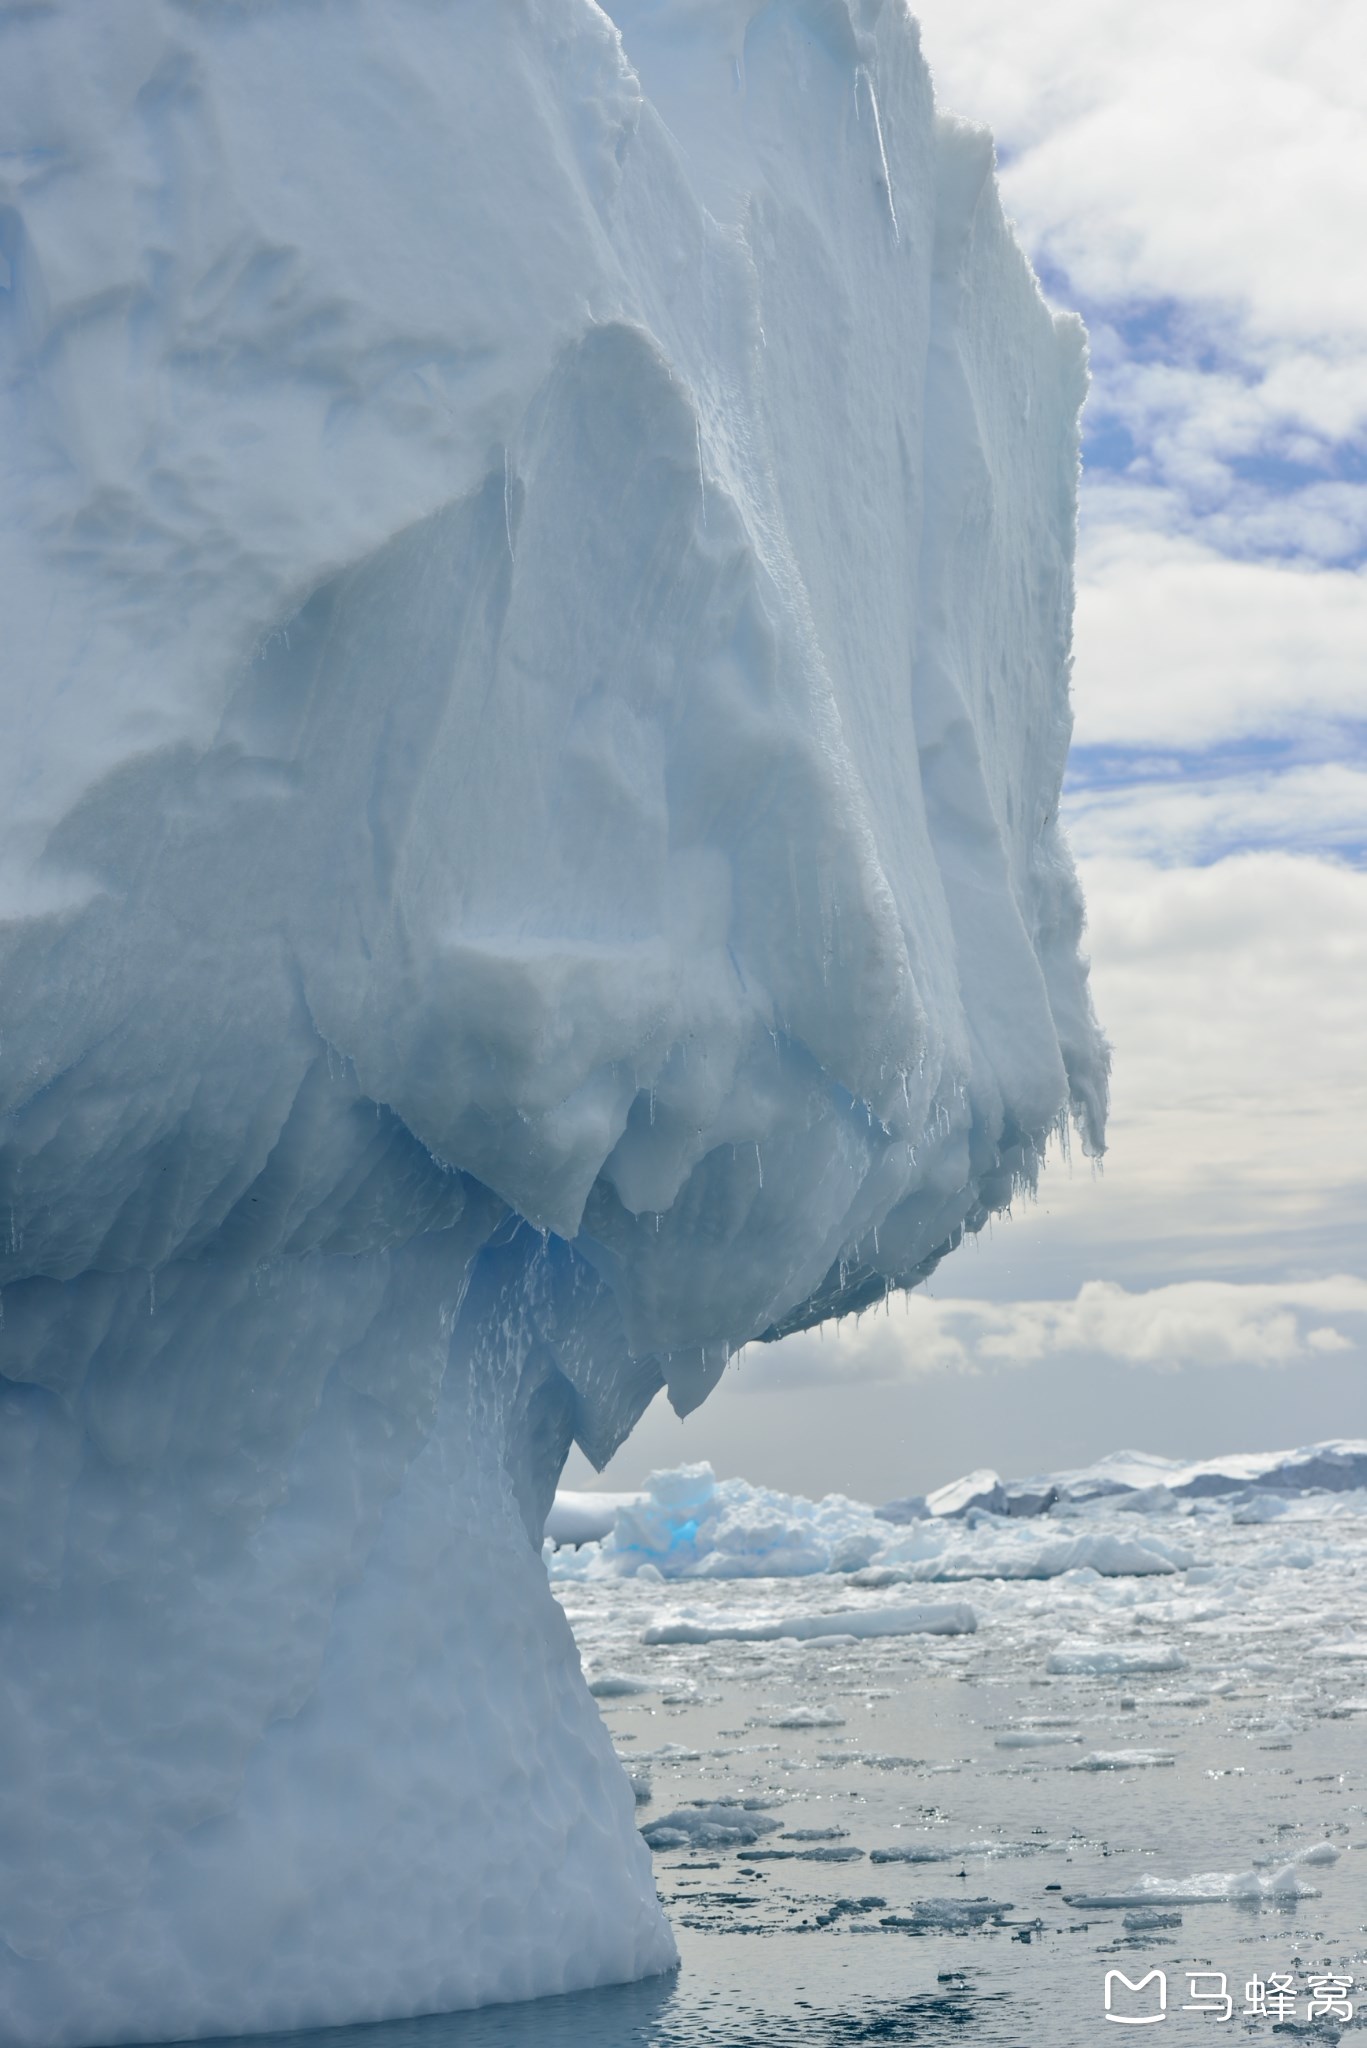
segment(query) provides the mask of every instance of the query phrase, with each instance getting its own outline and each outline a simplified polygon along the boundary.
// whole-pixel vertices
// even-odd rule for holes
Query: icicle
[[[871,74],[862,67],[856,75],[856,111],[858,115],[858,87],[861,80],[866,87],[873,120],[874,131],[881,169],[883,187],[885,191],[895,242],[901,243],[889,166],[885,148],[879,108]]]

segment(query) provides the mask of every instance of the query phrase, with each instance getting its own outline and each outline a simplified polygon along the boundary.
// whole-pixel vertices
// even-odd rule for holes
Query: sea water
[[[1162,2026],[1164,2039],[1356,2038],[1367,2013],[1367,1494],[1345,1492],[1282,1502],[1195,1501],[1142,1517],[1106,1501],[1067,1514],[1068,1529],[1179,1540],[1187,1568],[1145,1579],[1078,1569],[1047,1580],[967,1579],[956,1586],[978,1615],[973,1635],[646,1644],[644,1634],[681,1614],[718,1627],[907,1599],[848,1574],[666,1585],[649,1575],[613,1583],[561,1580],[557,1587],[619,1753],[640,1788],[642,1827],[685,1842],[656,1850],[656,1877],[683,1956],[678,1973],[642,1984],[466,2014],[290,2037],[297,2048],[688,2048],[967,2038],[1008,2048],[1094,2044],[1116,2024]],[[1001,1530],[987,1517],[962,1543],[1000,1559]]]

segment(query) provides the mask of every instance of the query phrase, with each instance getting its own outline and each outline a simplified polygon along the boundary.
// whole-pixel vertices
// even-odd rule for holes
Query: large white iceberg
[[[999,211],[987,136],[937,114],[910,17],[871,0],[525,0],[518,5],[49,2],[0,12],[0,586],[5,626],[1,871],[0,2034],[16,2048],[294,2027],[513,1999],[665,1969],[673,1958],[632,1806],[536,1550],[570,1441],[601,1463],[663,1383],[681,1412],[703,1399],[733,1349],[906,1286],[1029,1181],[1068,1108],[1099,1143],[1106,1069],[1077,952],[1082,906],[1055,818],[1065,747],[1081,330],[1047,309]]]

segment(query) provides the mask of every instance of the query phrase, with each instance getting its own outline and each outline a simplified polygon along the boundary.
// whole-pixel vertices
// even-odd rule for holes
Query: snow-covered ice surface
[[[1299,1452],[1274,1463],[1289,1479],[1276,1522],[1247,1517],[1257,1490],[1146,1502],[1144,1528],[1187,1563],[1170,1575],[1104,1576],[1085,1565],[1048,1579],[996,1574],[1005,1547],[1053,1537],[1121,1540],[1134,1520],[1121,1495],[1059,1502],[1040,1523],[986,1515],[948,1523],[978,1627],[971,1635],[770,1636],[771,1618],[856,1609],[871,1618],[906,1595],[838,1567],[794,1572],[790,1534],[783,1577],[720,1578],[587,1568],[588,1552],[554,1554],[555,1584],[590,1672],[630,1672],[637,1688],[601,1700],[619,1754],[651,1794],[638,1811],[683,1957],[680,1975],[643,1987],[382,2030],[364,2048],[813,2048],[878,2041],[1093,2048],[1102,2035],[1105,1972],[1167,1972],[1170,2007],[1161,2040],[1209,2042],[1212,2019],[1192,2011],[1188,1971],[1224,1973],[1235,2007],[1229,2037],[1272,2044],[1278,2022],[1319,2043],[1362,2038],[1359,2024],[1307,2019],[1312,1978],[1351,1975],[1359,2014],[1367,2008],[1367,1760],[1357,1651],[1367,1650],[1367,1490],[1306,1490],[1311,1458]],[[731,1525],[742,1490],[773,1526],[830,1525],[838,1511],[730,1486]],[[1244,2017],[1247,1984],[1291,1979],[1292,2010]],[[719,1631],[713,1641],[660,1639],[681,1613]],[[659,1480],[650,1493],[699,1496],[697,1473]],[[1065,1643],[1092,1645],[1092,1659],[1058,1657]]]
[[[398,2015],[638,1977],[673,1960],[633,1806],[535,1552],[568,1445],[604,1461],[663,1383],[681,1412],[702,1400],[734,1347],[867,1304],[921,1275],[1035,1178],[1048,1136],[1070,1115],[1099,1144],[1106,1066],[1077,951],[1082,906],[1056,816],[1065,753],[1081,331],[1047,308],[999,210],[988,137],[937,113],[911,19],[888,0],[531,0],[515,5],[50,0],[0,9],[0,559],[5,747],[0,753],[0,2036],[20,2048]]]

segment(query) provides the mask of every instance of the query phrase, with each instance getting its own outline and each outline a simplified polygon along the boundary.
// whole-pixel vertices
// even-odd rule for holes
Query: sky
[[[1073,690],[1076,729],[1063,810],[1088,901],[1094,995],[1115,1056],[1109,1149],[1099,1174],[1080,1155],[1052,1161],[1037,1198],[947,1261],[928,1287],[874,1315],[741,1354],[707,1404],[682,1424],[660,1398],[599,1480],[576,1452],[564,1484],[635,1487],[652,1468],[694,1459],[785,1490],[888,1499],[988,1464],[1009,1475],[1065,1468],[1123,1446],[1194,1457],[1367,1434],[1367,261],[1367,6],[1344,0],[925,0],[916,8],[940,106],[993,129],[1004,201],[1051,301],[1081,311],[1090,333]]]

